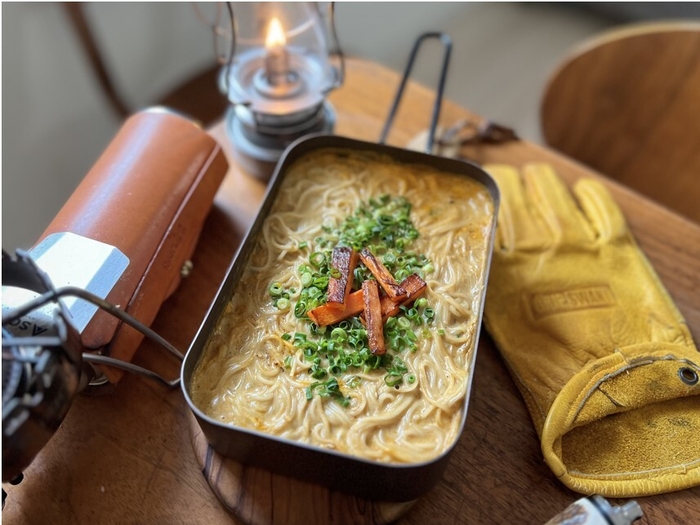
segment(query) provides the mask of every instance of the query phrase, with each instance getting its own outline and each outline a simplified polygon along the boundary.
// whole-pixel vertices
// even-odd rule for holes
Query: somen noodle
[[[494,219],[494,204],[486,187],[465,176],[443,172],[424,165],[405,164],[377,154],[323,148],[296,161],[285,175],[273,206],[262,228],[247,266],[196,368],[191,392],[194,403],[212,419],[381,462],[410,463],[431,460],[454,444],[460,427],[483,292],[489,241]],[[403,206],[410,211],[410,220],[418,235],[402,248],[416,256],[417,270],[428,286],[420,305],[401,312],[418,324],[407,330],[408,321],[386,321],[405,345],[397,350],[388,345],[386,367],[354,366],[349,356],[341,368],[309,357],[320,338],[330,339],[329,333],[339,334],[334,350],[348,356],[357,349],[348,345],[347,333],[363,331],[358,320],[343,325],[345,329],[334,332],[334,325],[319,330],[298,308],[313,286],[309,273],[332,241],[342,242],[338,227],[362,210],[380,214]]]

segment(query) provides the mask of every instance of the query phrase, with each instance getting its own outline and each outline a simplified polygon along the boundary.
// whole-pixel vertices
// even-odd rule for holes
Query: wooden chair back
[[[578,47],[564,60],[551,77],[546,87],[541,106],[541,121],[544,140],[550,146],[695,221],[700,223],[700,23],[692,22],[673,23],[669,22],[627,26],[598,36]]]
[[[229,104],[227,99],[218,89],[218,78],[220,67],[212,57],[212,63],[181,82],[149,104],[151,106],[164,106],[182,113],[208,126],[222,118]],[[87,63],[112,111],[120,118],[125,119],[139,108],[132,107],[119,91],[113,73],[108,66],[85,11],[85,2],[62,2],[71,26],[86,57]]]

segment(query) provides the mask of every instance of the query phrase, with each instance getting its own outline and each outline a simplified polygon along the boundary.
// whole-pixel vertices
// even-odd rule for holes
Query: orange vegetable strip
[[[327,304],[330,308],[335,308],[341,310],[345,308],[345,301],[352,287],[355,267],[357,263],[357,252],[349,247],[337,247],[333,249],[331,265],[331,272],[334,269],[338,271],[340,275],[336,277],[331,276],[329,280]]]
[[[386,268],[367,248],[363,248],[359,255],[361,260],[374,276],[392,301],[399,302],[407,297],[407,292],[397,283],[392,275]]]
[[[361,289],[347,295],[345,303],[345,307],[342,311],[333,306],[329,307],[327,303],[310,310],[307,314],[312,321],[318,326],[325,326],[337,323],[350,317],[356,316],[362,312],[364,308],[363,293]]]
[[[386,351],[383,332],[383,324],[378,283],[374,280],[365,280],[362,285],[364,304],[364,311],[368,337],[369,347],[372,354],[377,355],[383,355]]]
[[[417,274],[411,274],[400,283],[400,286],[405,289],[408,295],[406,299],[398,303],[393,301],[388,296],[384,296],[380,299],[382,310],[382,315],[384,320],[398,314],[400,310],[400,306],[410,304],[423,294],[427,287],[427,283],[420,278]]]
[[[402,303],[397,303],[393,301],[387,296],[382,296],[380,300],[381,310],[383,319],[385,322],[387,318],[392,317],[396,315],[400,312],[400,307]]]
[[[404,299],[403,305],[412,302],[423,294],[427,288],[427,284],[419,275],[414,273],[405,278],[399,285],[406,290],[408,295],[405,301]]]

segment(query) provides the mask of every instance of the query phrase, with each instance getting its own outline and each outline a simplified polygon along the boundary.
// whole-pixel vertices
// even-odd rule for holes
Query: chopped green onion
[[[269,294],[273,297],[277,297],[281,296],[283,292],[283,288],[280,283],[275,282],[271,284],[268,290]]]
[[[325,257],[323,253],[321,252],[313,252],[309,257],[309,261],[311,265],[317,268],[320,268],[321,266],[325,261]]]
[[[303,318],[307,311],[307,307],[306,303],[300,300],[297,303],[294,310],[294,313],[297,318]]]
[[[314,286],[324,290],[328,287],[329,281],[329,277],[327,276],[323,276],[319,275],[314,277],[313,282]]]
[[[313,278],[312,274],[308,272],[304,272],[303,274],[302,272],[300,279],[302,286],[307,287],[309,287],[313,282]]]
[[[347,340],[347,334],[346,332],[343,328],[337,327],[332,330],[330,335],[331,339],[336,340],[342,342],[346,340]]]
[[[279,299],[278,299],[276,303],[277,308],[282,311],[288,310],[289,309],[291,304],[289,300],[289,299],[283,297]]]
[[[303,347],[302,349],[305,356],[305,357],[309,358],[313,358],[317,355],[318,348],[316,344],[311,342],[307,342]]]
[[[322,379],[328,376],[326,370],[314,364],[310,370],[310,372],[311,376],[315,379]]]
[[[387,386],[392,387],[398,386],[402,383],[403,379],[401,374],[394,373],[390,373],[386,375],[384,379]]]
[[[394,272],[394,276],[397,281],[402,281],[411,274],[410,273],[407,269],[401,268]]]

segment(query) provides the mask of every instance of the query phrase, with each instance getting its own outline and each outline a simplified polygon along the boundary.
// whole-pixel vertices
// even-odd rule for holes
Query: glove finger
[[[625,219],[622,213],[605,186],[601,183],[592,179],[582,179],[575,184],[573,191],[584,213],[598,236],[599,241],[606,242],[626,235],[628,231]]]
[[[595,236],[591,226],[587,221],[566,186],[556,174],[551,166],[544,164],[529,164],[524,167],[523,174],[526,191],[545,222],[559,244],[576,245],[588,243],[594,240]]]
[[[493,177],[497,184],[500,192],[501,198],[499,207],[496,243],[502,251],[511,252],[515,250],[526,251],[544,249],[553,242],[552,238],[548,237],[540,219],[533,213],[531,204],[527,200],[518,170],[509,165],[488,165],[483,168]]]

